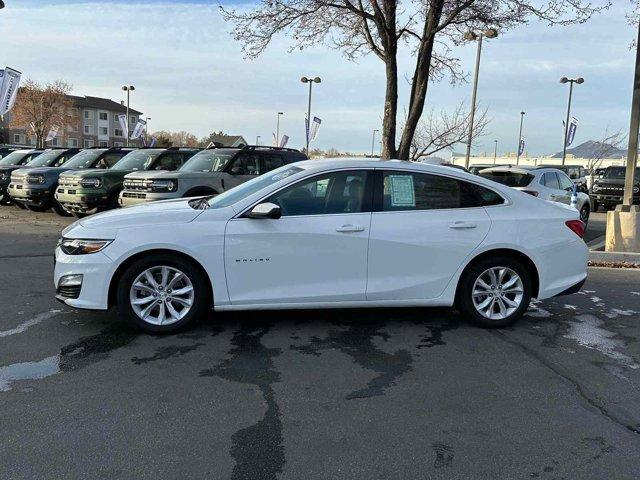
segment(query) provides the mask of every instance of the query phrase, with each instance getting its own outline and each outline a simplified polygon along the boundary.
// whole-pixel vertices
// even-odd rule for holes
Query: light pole
[[[277,118],[276,137],[275,146],[278,147],[280,143],[279,138],[279,132],[280,116],[283,115],[283,112],[277,112]]]
[[[371,154],[372,159],[374,155],[374,148],[375,138],[376,132],[379,132],[379,129],[373,129],[372,137]]]
[[[523,120],[525,113],[526,112],[522,111],[520,113],[521,118],[520,119],[520,124],[518,140],[517,149],[517,158],[516,165],[518,165],[521,154],[520,149],[521,151],[522,137]]]
[[[311,109],[312,87],[313,83],[321,83],[321,78],[317,76],[313,78],[308,77],[304,76],[300,79],[302,83],[309,83],[308,108],[307,114],[306,133],[306,154],[309,155],[309,141],[310,141],[309,137],[311,125]]]
[[[574,83],[579,84],[584,83],[584,79],[581,77],[574,79],[570,79],[566,77],[562,77],[560,80],[560,84],[570,83],[568,102],[564,132],[563,151],[562,158],[562,165],[565,164],[567,143],[567,139],[569,124],[571,106],[572,96],[572,92]]]
[[[256,136],[256,146],[259,146],[259,141],[261,137],[259,136],[260,135]]]
[[[126,127],[127,131],[125,132],[126,136],[126,146],[129,146],[130,128],[129,129],[130,125],[129,126],[130,120],[129,112],[130,108],[130,92],[134,91],[135,89],[136,88],[132,85],[128,85],[130,86],[124,86],[123,85],[122,90],[127,92],[126,118]]]
[[[495,166],[497,157],[497,152],[498,140],[496,140],[498,139],[494,140],[494,156],[493,163]]]
[[[477,92],[479,71],[483,37],[490,38],[496,38],[498,35],[498,30],[491,28],[479,33],[468,31],[464,36],[465,40],[478,42],[477,49],[474,82],[472,97],[470,117],[469,132],[465,162],[465,168],[468,168],[470,159],[473,135],[474,120],[476,105],[476,98]]]

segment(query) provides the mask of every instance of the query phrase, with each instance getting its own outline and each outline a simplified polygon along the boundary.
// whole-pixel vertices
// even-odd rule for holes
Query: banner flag
[[[146,121],[140,118],[135,126],[130,138],[130,139],[134,140],[139,138],[142,134],[146,125]]]
[[[53,140],[57,135],[59,130],[59,127],[57,126],[52,126],[48,133],[46,137],[45,142],[49,142]]]
[[[127,129],[126,114],[118,114],[117,117],[120,126],[123,133],[123,136],[126,138],[128,135]]]
[[[575,117],[571,117],[567,134],[567,146],[571,145],[572,144],[575,137],[578,121]]]
[[[289,138],[287,135],[283,135],[281,138],[280,144],[278,145],[280,148],[284,148],[288,142]]]
[[[2,77],[2,83],[0,89],[0,115],[4,116],[11,110],[15,103],[21,78],[21,74],[20,72],[9,67],[5,67]]]
[[[157,143],[157,139],[156,137],[152,137],[149,146],[151,148],[155,147]]]
[[[525,145],[525,138],[521,136],[519,144],[519,148],[518,155],[522,155],[524,153]]]
[[[314,116],[312,123],[311,130],[311,134],[310,141],[314,141],[317,138],[319,129],[322,122],[323,121],[319,118]]]

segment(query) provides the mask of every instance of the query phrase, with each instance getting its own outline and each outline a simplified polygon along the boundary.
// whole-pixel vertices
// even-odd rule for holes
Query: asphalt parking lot
[[[581,293],[537,303],[513,328],[493,331],[477,329],[461,321],[455,312],[439,309],[403,309],[267,312],[213,314],[193,331],[160,338],[136,333],[116,321],[115,312],[76,312],[53,300],[52,249],[63,226],[72,220],[0,208],[0,479],[174,479],[178,478],[245,479],[414,479],[638,479],[640,473],[640,271],[592,268]]]

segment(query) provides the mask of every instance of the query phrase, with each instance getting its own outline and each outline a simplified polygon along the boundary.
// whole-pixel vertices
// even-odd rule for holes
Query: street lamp
[[[516,166],[517,164],[518,166],[521,153],[522,136],[523,120],[525,113],[526,112],[522,111],[520,113],[521,118],[520,119],[520,126],[518,139],[517,150],[517,157]]]
[[[122,87],[122,90],[127,92],[126,118],[126,146],[129,146],[130,128],[129,122],[130,122],[129,112],[130,108],[130,92],[135,91],[135,87],[132,85],[126,86],[126,85]]]
[[[306,154],[309,155],[309,143],[310,139],[309,138],[311,123],[311,107],[312,87],[313,83],[321,83],[321,78],[317,76],[313,78],[308,77],[304,76],[300,79],[302,83],[309,83],[308,108],[307,114],[306,133]]]
[[[372,159],[374,155],[374,148],[375,138],[376,132],[379,132],[379,129],[373,129],[372,139],[371,154]]]
[[[283,115],[283,112],[277,112],[277,120],[276,137],[275,146],[278,147],[280,143],[279,136],[279,130],[280,116]]]
[[[494,156],[493,163],[495,166],[497,157],[497,152],[498,140],[496,140],[498,139],[494,140]]]
[[[481,32],[477,32],[469,31],[464,35],[464,39],[468,41],[477,41],[478,44],[477,49],[474,82],[472,97],[469,130],[469,134],[465,162],[465,167],[468,168],[470,159],[473,134],[474,120],[476,105],[476,98],[477,92],[482,43],[483,37],[490,38],[495,38],[499,35],[497,29],[491,28]]]
[[[257,135],[256,138],[256,146],[259,146],[259,141],[261,137],[262,136]]]
[[[564,84],[569,83],[570,85],[568,101],[566,118],[564,132],[563,150],[562,159],[562,165],[565,164],[567,143],[567,139],[569,123],[571,106],[572,96],[572,92],[574,83],[579,84],[584,83],[584,79],[581,77],[574,79],[570,79],[566,77],[562,77],[559,83]]]

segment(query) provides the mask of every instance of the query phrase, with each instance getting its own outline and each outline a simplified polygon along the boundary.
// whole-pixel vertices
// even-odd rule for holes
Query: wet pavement
[[[509,329],[489,331],[467,325],[452,311],[441,309],[387,309],[229,313],[212,315],[195,329],[179,335],[160,337],[135,333],[117,321],[114,312],[77,312],[53,301],[51,249],[59,233],[58,224],[8,224],[0,221],[0,474],[0,479],[156,479],[160,478],[263,479],[388,479],[392,478],[467,479],[637,479],[640,475],[640,272],[635,270],[590,269],[587,283],[579,294],[536,303],[519,323]]]

